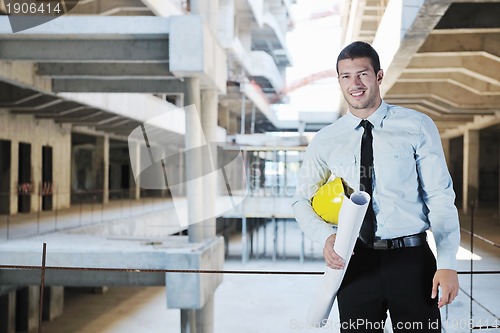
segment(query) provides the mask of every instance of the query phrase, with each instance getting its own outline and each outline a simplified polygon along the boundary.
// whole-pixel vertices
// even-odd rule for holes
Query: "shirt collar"
[[[381,127],[382,125],[383,120],[386,116],[388,112],[388,105],[384,102],[386,101],[382,100],[381,104],[377,110],[366,119],[375,127]],[[349,112],[345,115],[350,118],[349,119],[349,123],[353,128],[357,128],[359,125],[362,119],[357,117],[350,112]]]
[[[382,102],[378,109],[371,115],[367,118],[372,124],[375,127],[382,127],[382,123],[386,116],[387,116],[388,110],[388,106],[382,99]]]

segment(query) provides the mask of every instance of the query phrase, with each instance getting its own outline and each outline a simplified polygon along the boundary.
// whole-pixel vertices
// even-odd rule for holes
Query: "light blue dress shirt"
[[[388,239],[415,234],[431,229],[437,245],[437,263],[439,269],[456,269],[456,256],[460,240],[458,213],[454,204],[455,196],[450,175],[447,168],[439,134],[435,125],[429,117],[416,111],[401,107],[387,104],[383,101],[380,107],[367,119],[372,123],[374,164],[373,189],[373,207],[377,221],[376,236],[382,239]],[[341,177],[353,190],[359,190],[360,160],[360,150],[363,128],[359,125],[361,120],[352,114],[348,113],[336,121],[318,132],[308,146],[299,174],[298,184],[293,203],[295,217],[307,237],[323,245],[327,237],[336,232],[335,228],[323,221],[312,209],[310,201],[319,187],[334,177]]]

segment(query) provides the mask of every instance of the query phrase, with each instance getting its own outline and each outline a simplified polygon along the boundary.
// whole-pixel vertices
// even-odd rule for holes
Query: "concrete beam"
[[[30,114],[35,113],[38,115],[42,114],[55,116],[53,115],[62,116],[69,115],[76,112],[88,109],[90,108],[74,103],[65,101],[61,99],[61,103],[60,103],[43,108],[29,107],[26,108],[20,107],[9,108],[12,113],[17,114]]]
[[[164,39],[168,37],[170,26],[170,18],[158,17],[148,17],[142,16],[138,17],[112,16],[103,17],[95,16],[61,16],[56,19],[23,31],[13,34],[8,16],[0,16],[0,39],[51,39],[83,39],[87,37],[91,39]]]
[[[479,28],[500,28],[500,23],[499,19],[500,11],[498,3],[484,3],[484,1],[471,2],[465,3],[453,3],[449,8],[446,14],[436,27],[436,29],[456,29]]]
[[[132,39],[116,40],[99,40],[81,39],[55,40],[39,38],[38,40],[10,39],[1,41],[0,55],[0,59],[7,60],[37,61],[40,62],[47,61],[52,62],[56,61],[61,62],[144,62],[148,61],[159,62],[167,62],[169,52],[167,39],[145,40]]]
[[[414,96],[410,97],[402,96],[397,97],[395,96],[389,96],[384,99],[389,102],[388,103],[397,105],[401,104],[410,105],[418,105],[420,110],[429,111],[425,113],[429,113],[435,116],[444,117],[444,116],[463,117],[471,117],[472,121],[472,116],[477,114],[478,110],[465,110],[457,108],[453,108],[439,100],[433,99],[428,98],[428,96],[423,95],[421,96]],[[489,113],[492,111],[484,110],[485,113]]]
[[[409,64],[408,68],[405,69],[405,73],[420,72],[424,71],[433,72],[450,72],[457,71],[476,79],[481,80],[489,84],[498,86],[500,83],[496,74],[500,72],[500,57],[481,51],[465,51],[456,53],[452,56],[447,52],[429,52],[416,54]]]
[[[404,6],[401,1],[390,1],[381,21],[373,44],[375,48],[379,53],[382,67],[386,72],[381,87],[383,97],[397,81],[403,69],[407,67],[413,56],[417,53],[424,42],[435,26],[439,21],[453,1],[451,0],[425,0],[420,7]]]
[[[114,118],[114,116],[105,112],[96,110],[89,114],[78,115],[70,117],[71,116],[54,116],[53,119],[56,123],[66,123],[70,122],[76,126],[98,126],[102,122],[107,123],[111,121],[110,119]],[[38,114],[33,114],[38,118]]]
[[[445,131],[441,134],[442,139],[443,137],[448,139],[463,136],[466,131],[471,130],[479,130],[490,127],[500,125],[500,113],[498,110],[494,115],[477,116],[476,115],[472,121],[462,126],[452,129]]]
[[[423,54],[431,52],[458,52],[462,53],[467,52],[484,52],[497,57],[500,53],[500,42],[498,38],[500,28],[494,29],[464,29],[442,30],[435,30],[431,33],[423,44],[419,52]]]
[[[147,8],[140,4],[140,2],[136,0],[116,0],[104,1],[88,0],[84,1],[66,0],[66,6],[70,7],[72,3],[75,3],[77,6],[70,10],[72,15],[93,14],[98,14],[103,15],[107,12],[124,7],[134,8],[138,10],[147,10]],[[70,6],[67,6],[69,2]]]
[[[184,86],[183,82],[177,79],[150,79],[146,80],[142,79],[121,79],[111,80],[89,79],[53,79],[53,91],[57,93],[76,92],[74,93],[83,92],[116,93],[171,93],[180,94],[184,92]]]
[[[444,71],[429,69],[431,70],[422,69],[424,70],[409,71],[405,70],[398,82],[447,82],[462,88],[468,90],[477,95],[500,95],[500,81],[496,84],[491,84],[475,77],[464,73],[458,69],[450,69],[450,71],[442,70]]]
[[[20,87],[27,88],[34,90],[41,91],[46,93],[51,91],[51,80],[49,79],[40,77],[34,74],[35,72],[35,67],[34,63],[26,62],[19,62],[15,61],[9,62],[0,61],[0,80],[16,85]],[[0,20],[2,17],[0,15]],[[1,46],[1,40],[0,43]]]
[[[283,79],[272,57],[268,53],[261,51],[253,51],[249,54],[251,62],[251,65],[247,70],[251,76],[258,76],[262,77],[268,81],[272,86],[275,92],[278,92],[285,88],[285,84]]]
[[[185,116],[183,110],[163,100],[152,95],[140,94],[101,93],[88,93],[84,94],[74,93],[59,93],[59,95],[69,101],[73,101],[99,109],[107,110],[110,113],[141,123],[149,121],[154,121],[155,117],[162,115],[162,119],[167,119],[159,124],[154,123],[155,125],[167,131],[182,135],[185,135]],[[141,109],[141,113],[136,111]]]
[[[166,277],[167,295],[167,305],[169,308],[190,309],[202,309],[207,302],[211,300],[217,287],[222,281],[222,274],[218,273],[202,274],[167,273]],[[181,269],[191,269],[210,270],[222,270],[224,262],[224,242],[222,237],[217,237],[210,240],[206,240],[207,244],[211,244],[210,247],[206,247],[198,256],[191,256],[190,260],[179,260],[175,265]]]
[[[349,1],[350,5],[347,23],[346,32],[343,38],[343,44],[347,44],[353,42],[357,37],[361,28],[362,20],[358,19],[361,18],[366,5],[366,0],[360,0],[356,1]]]
[[[47,269],[45,273],[45,282],[46,286],[56,286],[61,285],[68,286],[89,287],[102,285],[111,286],[165,286],[165,273],[137,272],[114,271],[70,270]],[[11,269],[7,270],[0,270],[0,281],[17,281],[15,285],[20,286],[39,283],[41,278],[41,273],[39,269],[35,270],[19,269]]]
[[[140,0],[157,16],[161,16],[166,17],[176,15],[183,15],[184,12],[182,7],[169,1],[161,0]]]
[[[11,101],[4,101],[2,106],[11,110],[39,110],[43,109],[47,107],[55,106],[61,102],[61,100],[53,96],[44,94],[40,94],[32,91],[32,96],[28,98],[24,98],[20,100],[19,99],[15,99]]]
[[[428,82],[400,82],[392,88],[387,96],[387,98],[398,96],[404,96],[408,97],[415,96],[424,96],[433,97],[439,100],[441,100],[458,109],[490,108],[493,110],[497,108],[500,103],[500,95],[493,95],[479,96],[464,88],[450,83],[446,81],[442,82],[433,82]]]
[[[165,273],[164,270],[222,270],[224,257],[224,240],[220,237],[193,243],[188,242],[187,236],[172,236],[151,242],[135,240],[115,240],[102,236],[91,236],[83,234],[52,234],[39,238],[14,240],[0,244],[0,265],[23,266],[36,266],[29,269],[0,269],[0,284],[17,286],[36,285],[40,284],[41,242],[47,242],[47,253],[45,277],[45,286],[94,286],[98,285],[115,286],[139,286],[166,285],[168,292],[167,300],[169,307],[199,309],[206,303],[222,280],[222,275],[214,273]]]
[[[125,63],[136,62],[142,63],[149,62],[170,62],[170,70],[176,77],[199,77],[202,87],[208,89],[216,89],[221,93],[226,93],[227,69],[227,58],[224,50],[219,44],[217,39],[206,25],[202,17],[197,15],[184,15],[167,18],[155,17],[88,17],[64,16],[33,28],[13,34],[7,17],[0,17],[0,41],[2,45],[0,52],[0,59],[45,62],[66,62],[70,63],[83,62]],[[168,90],[159,91],[154,88],[141,89],[142,83],[136,85],[139,90],[133,91],[129,88],[121,91],[122,87],[110,91],[131,92],[168,92]],[[100,91],[97,89],[89,90],[85,87],[84,90],[68,90],[54,89],[54,91]],[[149,71],[143,75],[148,76],[151,72]]]
[[[140,79],[157,78],[165,78],[173,76],[168,67],[168,63],[79,63],[38,63],[36,67],[37,74],[43,76],[49,76],[53,78],[97,78],[109,78],[118,77],[123,79],[132,78]]]
[[[170,70],[178,77],[199,77],[202,88],[209,89],[217,89],[221,94],[226,94],[227,68],[227,59],[225,51],[219,44],[216,37],[204,23],[203,18],[197,15],[188,15],[171,17],[169,42],[170,42],[169,54]]]

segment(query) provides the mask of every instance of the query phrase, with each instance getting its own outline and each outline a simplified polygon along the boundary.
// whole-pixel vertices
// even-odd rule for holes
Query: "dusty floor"
[[[223,284],[218,288],[215,297],[214,333],[231,333],[235,332],[262,333],[312,332],[318,329],[306,329],[305,314],[308,308],[315,285],[321,281],[320,275],[225,274]],[[140,333],[180,332],[180,311],[166,309],[166,293],[164,287],[151,287],[149,288],[111,288],[103,295],[69,289],[66,294],[64,316],[53,321],[43,323],[43,333]],[[267,254],[258,259],[252,258],[246,264],[242,264],[238,256],[241,252],[240,239],[236,237],[232,238],[229,249],[230,258],[226,260],[225,269],[231,270],[288,271],[305,271],[318,272],[323,270],[320,248],[306,241],[306,260],[302,264],[299,260],[300,233],[296,223],[289,222],[286,227],[286,241],[283,242],[283,225],[279,224],[278,258],[274,263],[270,258],[272,235],[272,228],[266,228]],[[500,281],[500,275],[475,275],[473,279],[473,326],[500,325],[500,300],[498,288]],[[470,275],[460,274],[461,291],[455,302],[442,312],[446,332],[470,332]],[[500,269],[500,249],[476,238],[474,244],[473,266],[475,270],[491,271]],[[459,270],[464,272],[470,269],[470,239],[468,233],[462,232],[462,247],[459,253]],[[484,222],[495,217],[484,213],[477,221],[476,232],[480,232],[481,227],[485,230],[484,237],[494,234],[495,239],[500,233],[500,226]],[[332,323],[323,329],[331,332],[337,332],[335,307],[331,315]],[[491,329],[480,332],[499,332],[500,329]],[[286,245],[286,259],[283,258],[283,250]],[[258,241],[263,242],[262,231]],[[262,251],[263,247],[261,242],[259,247]]]

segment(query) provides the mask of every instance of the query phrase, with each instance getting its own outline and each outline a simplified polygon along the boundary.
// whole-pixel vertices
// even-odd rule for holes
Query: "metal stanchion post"
[[[7,240],[9,239],[10,225],[10,212],[8,212],[7,217],[7,227],[6,236]]]
[[[472,327],[473,327],[472,323],[473,317],[473,260],[474,248],[473,244],[474,240],[474,207],[475,209],[474,201],[471,201],[471,207],[470,211],[471,215],[470,222],[471,222],[470,229],[470,250],[471,254],[470,259],[470,322],[470,332],[472,332]]]
[[[80,195],[80,207],[79,222],[79,226],[81,226],[82,222],[82,217],[83,203],[83,199]]]
[[[43,243],[42,263],[41,270],[41,282],[39,294],[39,316],[38,333],[41,333],[42,331],[43,308],[45,280],[45,273],[46,253],[46,243]]]
[[[54,193],[56,194],[56,198],[55,203],[56,203],[54,209],[55,207],[55,230],[59,229],[58,228],[58,224],[57,226],[58,220],[58,203],[59,193],[56,187],[56,184],[54,184],[53,187]]]
[[[286,257],[286,227],[287,219],[283,219],[283,258],[285,261]]]
[[[42,202],[42,185],[40,181],[39,186],[38,196],[39,198],[39,204],[37,208],[37,235],[41,234],[40,233],[40,217]]]

